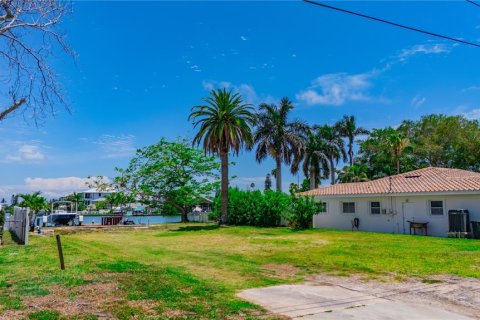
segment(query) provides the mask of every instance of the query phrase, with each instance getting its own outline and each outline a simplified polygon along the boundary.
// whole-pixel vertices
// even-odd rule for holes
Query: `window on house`
[[[442,215],[444,214],[443,201],[439,200],[434,200],[436,201],[429,201],[430,207],[430,214],[433,215]]]
[[[99,197],[102,197],[102,193],[99,193]]]
[[[373,214],[380,214],[381,212],[381,203],[379,202],[370,202],[370,213]]]
[[[85,198],[88,198],[86,199],[90,198],[90,193],[85,193]]]
[[[327,203],[325,202],[319,202],[317,203],[318,213],[327,213]]]
[[[342,202],[342,207],[343,211],[341,212],[346,213],[355,213],[355,202]]]

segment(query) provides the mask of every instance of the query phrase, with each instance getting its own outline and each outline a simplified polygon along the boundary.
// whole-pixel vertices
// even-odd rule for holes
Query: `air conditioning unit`
[[[387,210],[385,209],[381,209],[381,214],[387,214]]]

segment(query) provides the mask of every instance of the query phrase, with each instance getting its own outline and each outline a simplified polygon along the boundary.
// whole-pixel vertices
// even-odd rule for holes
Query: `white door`
[[[407,221],[415,221],[415,203],[404,203],[402,204],[403,208],[403,233],[408,235],[409,231],[409,222]]]

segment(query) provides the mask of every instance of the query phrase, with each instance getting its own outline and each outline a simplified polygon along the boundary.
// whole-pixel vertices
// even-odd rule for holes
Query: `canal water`
[[[133,221],[137,225],[163,224],[168,223],[172,223],[181,222],[181,216],[169,216],[147,215],[143,216],[124,216],[124,218]],[[83,225],[101,225],[103,216],[95,216],[83,215]]]

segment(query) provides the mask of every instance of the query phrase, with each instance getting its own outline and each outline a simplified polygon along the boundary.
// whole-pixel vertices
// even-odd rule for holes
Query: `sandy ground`
[[[408,279],[402,282],[394,281],[363,280],[360,276],[342,277],[326,275],[319,275],[310,279],[305,283],[294,285],[286,285],[246,290],[239,293],[240,297],[263,306],[272,312],[293,318],[310,319],[403,319],[480,319],[480,281],[476,279],[463,278],[451,276],[437,276],[422,280],[416,279]]]

